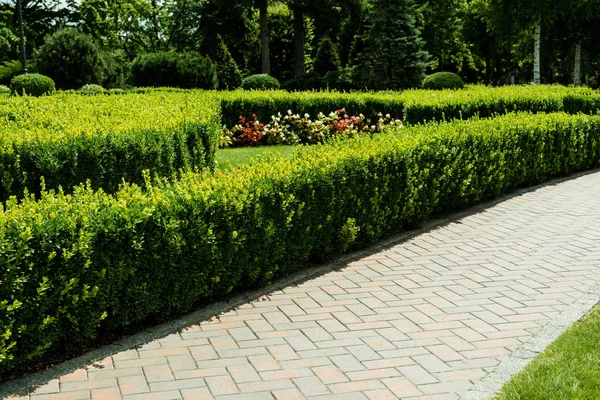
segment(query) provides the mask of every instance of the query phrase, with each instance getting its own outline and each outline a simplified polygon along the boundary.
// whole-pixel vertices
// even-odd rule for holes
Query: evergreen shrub
[[[246,90],[260,90],[279,89],[280,85],[279,81],[275,78],[267,74],[259,74],[255,75],[252,75],[245,78],[242,83],[242,88]]]
[[[423,84],[423,89],[435,90],[452,89],[464,89],[464,83],[462,79],[458,74],[450,72],[439,72],[433,74],[426,77]]]
[[[134,86],[147,87],[169,87],[189,89],[193,88],[210,89],[208,90],[216,89],[218,85],[217,68],[211,59],[194,52],[181,53],[169,52],[158,52],[140,55],[131,63],[131,78]]]
[[[107,93],[106,89],[104,89],[101,85],[95,84],[86,84],[79,89],[78,92],[82,94],[91,95],[102,94]]]
[[[39,74],[22,74],[24,75],[19,75],[13,78],[11,82],[11,93],[14,95],[25,95],[37,97],[47,95],[51,95],[56,91],[54,81],[49,77]]]

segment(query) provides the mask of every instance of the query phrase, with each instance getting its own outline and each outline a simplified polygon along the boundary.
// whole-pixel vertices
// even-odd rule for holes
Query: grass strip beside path
[[[593,310],[564,333],[553,343],[519,373],[512,378],[494,398],[498,400],[532,399],[549,400],[582,399],[600,399],[600,305],[597,305]]]

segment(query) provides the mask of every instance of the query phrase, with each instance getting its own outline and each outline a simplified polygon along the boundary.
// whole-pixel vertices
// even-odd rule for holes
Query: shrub
[[[426,77],[423,84],[423,89],[435,90],[452,89],[464,89],[464,83],[462,79],[458,74],[450,72],[439,72],[433,74]]]
[[[242,76],[237,64],[233,58],[226,45],[222,39],[219,39],[219,44],[216,63],[218,80],[219,81],[218,88],[224,90],[232,90],[240,87],[242,80]]]
[[[170,52],[158,52],[145,54],[138,56],[133,62],[131,66],[131,75],[134,86],[153,87],[197,88],[213,90],[218,87],[217,70],[215,65],[210,59],[195,52],[178,53]]]
[[[343,91],[349,91],[356,88],[352,80],[352,68],[346,68],[340,70],[328,72],[324,77],[324,81],[327,88],[332,89]]]
[[[50,78],[40,74],[23,74],[12,79],[11,84],[11,93],[14,95],[24,95],[24,94],[37,97],[45,95],[52,95],[55,91],[55,82]]]
[[[282,86],[282,89],[299,91],[316,90],[324,89],[326,86],[322,76],[317,73],[313,71],[311,72],[306,72],[284,83]]]
[[[106,93],[106,89],[104,89],[101,85],[93,84],[86,84],[79,89],[78,92],[82,94],[91,95],[102,94]]]
[[[101,51],[92,37],[71,28],[58,31],[46,38],[45,43],[36,51],[35,56],[38,72],[54,79],[59,89],[76,89],[86,84],[96,82],[104,82],[105,76]]]
[[[323,76],[330,72],[336,72],[341,69],[341,65],[337,50],[332,40],[327,35],[321,39],[313,65],[314,71],[320,75]]]
[[[213,168],[220,124],[218,101],[206,93],[168,93],[159,92],[146,94],[124,94],[117,96],[77,96],[67,93],[62,93],[53,98],[12,98],[0,106],[0,115],[7,115],[0,127],[0,202],[13,195],[22,198],[25,190],[39,195],[42,185],[40,177],[44,177],[46,189],[57,189],[60,185],[67,194],[79,183],[89,181],[94,188],[102,188],[107,192],[115,192],[124,179],[129,182],[144,184],[142,170],[149,170],[152,175],[171,177],[183,170]]]
[[[282,86],[283,89],[294,91],[300,91],[319,90],[325,88],[325,83],[321,75],[314,71],[312,72],[304,73],[300,74],[294,78],[284,83]]]
[[[10,88],[4,85],[0,85],[0,94],[10,94]]]
[[[22,66],[21,62],[17,60],[7,61],[0,65],[0,84],[5,85],[9,85],[13,78],[18,75],[21,74]]]
[[[280,85],[279,81],[273,77],[267,74],[260,74],[256,75],[252,75],[245,78],[242,83],[242,88],[246,90],[260,90],[279,89]]]
[[[350,248],[358,248],[386,235],[419,225],[434,214],[470,205],[515,188],[597,166],[600,161],[600,116],[537,115],[510,115],[501,118],[408,128],[386,134],[301,149],[295,158],[259,163],[235,173],[213,176],[189,173],[175,183],[148,187],[145,192],[134,186],[125,186],[114,196],[79,187],[72,196],[46,194],[37,202],[29,198],[19,205],[11,200],[0,215],[0,262],[7,267],[0,269],[0,303],[3,311],[0,326],[0,373],[9,373],[12,368],[35,362],[43,353],[82,348],[100,333],[134,325],[150,318],[164,320],[193,308],[200,301],[206,301],[270,281],[311,261],[326,260]]]
[[[110,94],[117,95],[126,93],[125,90],[118,88],[112,88],[114,89],[109,89],[108,92]]]

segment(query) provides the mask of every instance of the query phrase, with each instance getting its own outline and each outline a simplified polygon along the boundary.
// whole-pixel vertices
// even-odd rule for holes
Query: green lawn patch
[[[217,163],[217,168],[223,171],[242,166],[247,164],[251,164],[254,160],[258,161],[270,157],[277,159],[290,157],[299,148],[296,146],[280,146],[272,147],[266,146],[264,147],[256,147],[238,148],[222,149],[218,150],[216,157]]]
[[[587,399],[600,399],[600,305],[597,305],[589,314],[575,324],[556,341],[509,381],[495,398],[498,400],[511,399],[538,399],[542,400]]]

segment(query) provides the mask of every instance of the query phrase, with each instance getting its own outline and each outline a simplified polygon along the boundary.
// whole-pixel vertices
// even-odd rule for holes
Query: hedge
[[[593,98],[600,99],[599,94],[590,89],[582,88],[569,88],[561,86],[525,86],[493,88],[472,85],[463,90],[449,91],[425,90],[410,90],[402,93],[396,92],[356,93],[346,94],[331,92],[305,92],[291,93],[283,91],[268,91],[247,93],[235,92],[220,95],[223,121],[225,125],[232,126],[237,122],[240,115],[248,117],[256,113],[260,121],[266,121],[279,112],[284,113],[289,109],[296,113],[308,113],[314,117],[320,112],[328,112],[345,107],[349,114],[363,114],[369,118],[374,118],[379,112],[390,113],[392,117],[401,119],[407,124],[457,119],[467,119],[477,116],[484,118],[519,111],[540,112],[544,113],[566,111],[573,113],[582,111],[591,112],[594,107],[600,107],[600,100],[594,102]]]
[[[214,99],[199,92],[177,93],[155,93],[142,95],[128,94],[117,96],[87,96],[67,94],[41,98],[9,98],[0,100],[0,200],[4,201],[11,195],[22,197],[25,190],[38,194],[41,189],[41,176],[45,179],[46,189],[57,189],[61,184],[64,190],[70,191],[72,187],[88,180],[94,188],[102,188],[110,193],[116,191],[122,180],[143,184],[142,170],[149,169],[152,175],[169,176],[196,168],[213,167],[220,123],[218,104]]]
[[[147,320],[158,321],[192,309],[195,304],[264,283],[312,261],[323,260],[395,232],[418,225],[436,213],[467,206],[516,188],[600,165],[600,116],[556,114],[544,115],[511,114],[490,120],[475,120],[405,128],[374,136],[303,148],[294,158],[261,163],[230,174],[188,173],[171,183],[148,184],[146,191],[135,185],[125,185],[114,196],[79,186],[72,195],[45,193],[39,202],[29,197],[21,205],[10,199],[0,217],[0,313],[0,374],[36,360],[45,353],[84,347],[101,334]]]
[[[319,92],[315,91],[290,93],[285,91],[255,91],[249,92],[236,91],[227,93],[220,93],[219,97],[221,102],[222,124],[233,127],[238,121],[240,116],[249,117],[255,113],[260,121],[269,121],[271,117],[279,112],[283,114],[290,110],[294,112],[303,114],[307,113],[314,117],[321,112],[327,113],[344,107],[350,115],[357,115],[362,113],[369,118],[376,118],[377,114],[381,112],[389,113],[395,116],[401,116],[403,111],[403,99],[396,93],[359,93],[347,94],[332,92]]]

